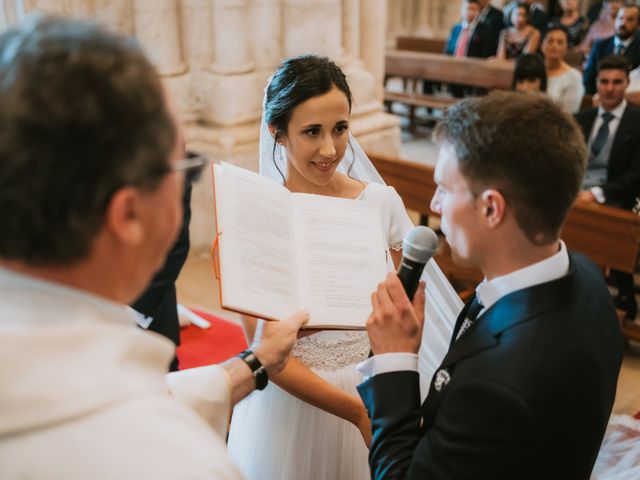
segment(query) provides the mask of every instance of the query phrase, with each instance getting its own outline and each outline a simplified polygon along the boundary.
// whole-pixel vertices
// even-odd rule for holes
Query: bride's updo
[[[288,125],[293,111],[298,105],[311,98],[328,93],[335,86],[346,95],[350,111],[352,104],[352,95],[344,73],[335,63],[326,57],[307,54],[285,60],[278,68],[274,74],[267,88],[264,109],[264,117],[266,124],[276,128],[275,140],[276,144],[282,134],[286,134]]]

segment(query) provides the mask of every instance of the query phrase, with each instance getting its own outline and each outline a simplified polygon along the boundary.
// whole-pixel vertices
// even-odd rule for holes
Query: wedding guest
[[[511,17],[513,26],[504,29],[501,34],[498,49],[497,57],[500,59],[516,59],[521,55],[527,53],[534,53],[538,50],[540,39],[540,32],[529,23],[529,4],[520,1],[512,11]]]
[[[491,33],[485,24],[479,21],[480,9],[480,5],[479,0],[464,0],[461,7],[461,21],[454,26],[451,31],[445,49],[445,54],[458,57],[486,58],[493,55],[494,50],[492,44]],[[473,88],[468,86],[457,84],[451,84],[447,86],[455,98],[461,98],[473,92]]]
[[[493,6],[489,0],[480,0],[479,3],[480,8],[479,23],[485,26],[489,32],[490,44],[490,56],[496,56],[500,33],[504,27],[503,14],[501,10]]]
[[[512,83],[512,90],[522,93],[545,93],[547,90],[547,75],[543,59],[538,53],[531,53],[525,54],[518,58],[515,65]]]
[[[421,405],[416,368],[425,304],[422,293],[409,301],[396,274],[391,272],[372,296],[373,312],[366,323],[374,356],[358,366],[366,381],[357,388],[370,413],[373,431],[370,458],[373,479],[490,479],[495,480],[586,479],[590,476],[612,410],[624,344],[611,298],[600,269],[584,255],[570,252],[559,238],[561,226],[578,193],[585,168],[585,144],[577,124],[551,100],[539,95],[521,95],[508,92],[493,92],[487,96],[463,100],[447,110],[435,133],[440,149],[434,177],[438,187],[430,205],[441,217],[441,228],[457,265],[478,267],[484,276],[475,296],[458,317],[449,350],[434,378],[426,400]]]
[[[547,90],[549,96],[559,104],[563,110],[569,113],[575,113],[579,111],[584,93],[584,87],[582,83],[582,73],[568,64],[563,60],[567,51],[569,34],[567,30],[564,26],[558,25],[549,28],[542,42],[542,51],[544,55],[545,61],[548,85]]]
[[[453,27],[450,33],[444,52],[448,55],[459,57],[465,57],[486,58],[492,55],[490,32],[484,24],[479,22],[480,8],[479,0],[464,0],[461,7],[461,16],[462,20]]]
[[[298,341],[285,368],[266,389],[238,404],[233,413],[229,439],[229,452],[248,480],[312,480],[335,479],[365,480],[370,478],[367,447],[371,441],[371,427],[365,408],[356,391],[360,378],[355,365],[369,356],[370,346],[365,331],[325,331],[306,336]],[[260,142],[260,173],[282,184],[292,192],[308,193],[371,202],[379,207],[386,246],[385,256],[389,270],[393,270],[400,260],[403,236],[412,226],[401,199],[392,187],[387,186],[350,132],[352,95],[344,74],[336,64],[327,58],[309,55],[286,59],[277,69],[266,88]],[[425,267],[433,301],[444,296],[451,301],[459,297],[442,275],[434,260]],[[257,319],[244,318],[245,330],[250,344]],[[448,341],[431,337],[425,341],[435,350],[445,346]],[[441,324],[442,314],[434,310],[429,319],[435,327]],[[338,287],[331,295],[341,298],[342,290]],[[432,358],[430,368],[434,368],[440,359]],[[452,331],[448,320],[445,330]]]
[[[575,48],[582,42],[586,35],[589,27],[588,20],[579,13],[579,0],[560,0],[562,12],[561,16],[552,18],[546,28],[545,36],[548,31],[549,27],[562,26],[567,29],[568,39],[568,49],[571,50]]]
[[[587,54],[591,51],[595,41],[601,39],[610,37],[615,34],[615,20],[619,11],[623,4],[622,0],[606,0],[602,3],[602,7],[595,21],[590,21],[589,29],[585,38],[577,48]]]
[[[640,23],[640,7],[634,6],[624,6],[618,12],[615,22],[615,35],[611,37],[595,42],[587,60],[587,64],[583,73],[583,82],[585,86],[585,90],[587,94],[592,94],[596,93],[596,88],[597,66],[602,59],[612,54],[625,56],[630,64],[632,69],[637,68],[640,64],[640,35],[637,30]]]
[[[517,9],[521,3],[526,4],[530,14],[530,24],[540,32],[544,32],[548,21],[548,17],[543,4],[534,0],[513,0],[503,8],[504,26],[507,27],[514,26],[515,23],[513,15],[513,11]]]
[[[0,371],[0,467],[2,479],[63,479],[68,480],[242,478],[227,455],[224,438],[231,406],[255,389],[258,376],[263,382],[283,368],[300,326],[307,320],[303,313],[266,325],[256,335],[250,351],[225,363],[164,375],[176,348],[167,338],[136,328],[136,317],[127,305],[138,297],[164,261],[182,223],[182,198],[184,183],[204,168],[205,159],[184,159],[178,125],[169,108],[157,73],[134,40],[119,37],[93,24],[36,15],[0,35],[0,232],[0,348],[7,360]]]
[[[589,149],[587,170],[578,200],[590,203],[603,203],[631,210],[640,196],[640,109],[629,105],[625,98],[625,92],[629,84],[629,63],[623,56],[609,56],[600,61],[597,82],[599,107],[581,111],[576,115],[576,119],[581,127]],[[611,277],[618,289],[618,293],[615,302],[617,307],[625,312],[628,319],[633,320],[638,315],[632,274],[612,270]]]

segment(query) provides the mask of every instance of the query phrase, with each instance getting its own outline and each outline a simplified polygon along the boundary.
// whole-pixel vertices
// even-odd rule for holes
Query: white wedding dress
[[[228,442],[228,452],[247,480],[364,480],[369,479],[368,452],[359,430],[349,422],[300,400],[270,382],[265,390],[254,392],[236,406],[233,413]],[[300,339],[291,354],[323,379],[349,393],[357,396],[356,386],[363,381],[356,369],[356,364],[367,358],[370,350],[367,334],[363,331],[325,331]],[[434,261],[427,263],[423,277],[427,282],[427,317],[419,361],[424,398],[432,375],[442,359],[448,347],[454,320],[463,304]],[[371,182],[358,199],[377,203],[381,209],[387,242],[391,249],[401,249],[403,236],[412,226],[401,200],[394,188]],[[393,270],[391,256],[387,255],[388,267]]]

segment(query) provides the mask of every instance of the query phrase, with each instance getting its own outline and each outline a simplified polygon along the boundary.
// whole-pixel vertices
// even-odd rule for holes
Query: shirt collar
[[[627,106],[627,102],[626,99],[622,99],[624,100],[615,108],[608,113],[611,113],[616,119],[620,119],[624,113],[625,110]],[[600,106],[598,110],[598,117],[601,117],[603,113],[607,112]]]
[[[635,36],[636,35],[632,35],[627,39],[623,41],[616,35],[615,37],[614,35],[614,46],[617,47],[618,45],[622,45],[626,48],[628,47],[633,40]]]
[[[472,22],[470,23],[465,20],[464,20],[461,22],[463,30],[464,29],[468,27],[472,30],[473,30],[478,22],[478,18],[477,18]]]
[[[491,280],[484,279],[476,289],[477,298],[484,307],[482,313],[503,297],[515,291],[520,290],[536,285],[548,282],[565,276],[569,270],[569,258],[566,246],[561,239],[559,251],[550,257],[518,270],[495,278]]]

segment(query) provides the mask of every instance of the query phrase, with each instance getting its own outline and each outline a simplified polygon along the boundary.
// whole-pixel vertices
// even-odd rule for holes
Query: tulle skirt
[[[265,390],[254,392],[234,408],[228,443],[228,450],[233,460],[247,480],[343,480],[368,480],[370,476],[368,464],[368,450],[358,429],[349,422],[310,405],[289,394],[271,382]],[[363,380],[353,364],[334,371],[312,370],[325,380],[347,392],[357,395],[355,386]]]
[[[592,473],[592,480],[635,480],[640,479],[640,421],[628,415],[613,415],[610,420],[607,431]]]

